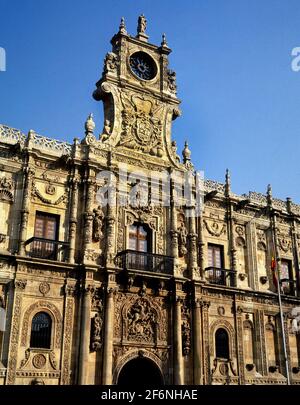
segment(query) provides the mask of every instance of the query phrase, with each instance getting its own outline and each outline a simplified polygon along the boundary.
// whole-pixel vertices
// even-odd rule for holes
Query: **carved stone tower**
[[[148,37],[145,32],[146,28],[146,21],[143,15],[139,18],[137,37],[133,37],[128,34],[125,27],[124,19],[122,18],[119,31],[111,40],[112,52],[107,53],[104,62],[104,68],[102,77],[96,84],[97,88],[93,95],[96,100],[102,100],[104,104],[104,127],[99,139],[105,146],[119,150],[123,154],[131,156],[137,152],[160,158],[168,165],[178,166],[178,158],[171,140],[171,122],[181,114],[178,106],[180,102],[176,95],[176,73],[168,68],[168,56],[172,50],[167,46],[165,34],[159,47],[148,43]]]

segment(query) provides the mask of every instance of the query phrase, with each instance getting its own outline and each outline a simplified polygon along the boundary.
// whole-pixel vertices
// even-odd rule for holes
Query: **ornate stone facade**
[[[98,140],[94,133],[96,127],[91,114],[87,117],[82,141],[75,139],[72,145],[30,132],[27,136],[12,128],[0,125],[0,315],[6,314],[5,332],[0,330],[0,384],[115,384],[122,378],[127,365],[136,360],[146,368],[151,363],[163,384],[287,384],[287,372],[292,384],[300,384],[300,357],[298,336],[292,333],[290,314],[292,308],[299,305],[300,219],[300,206],[273,198],[270,187],[265,195],[253,192],[240,196],[231,192],[229,172],[223,184],[208,180],[204,180],[204,207],[196,217],[187,214],[195,208],[177,194],[173,182],[169,190],[170,205],[156,205],[151,198],[161,196],[160,180],[155,179],[147,195],[132,174],[137,171],[149,179],[153,170],[160,175],[177,172],[183,176],[192,171],[192,190],[196,189],[191,153],[186,142],[182,160],[177,154],[176,142],[171,137],[171,122],[180,115],[175,72],[168,68],[168,56],[171,52],[164,35],[160,47],[148,42],[145,16],[139,16],[137,37],[128,35],[123,18],[119,31],[112,39],[112,51],[105,56],[103,73],[92,96],[104,103],[104,125]],[[283,284],[282,301],[289,370],[285,368],[278,299],[271,271],[272,256],[288,277]],[[35,345],[33,321],[38,313],[50,321],[51,329],[48,342]],[[43,237],[38,234],[36,216],[41,215],[57,222],[57,234]],[[99,192],[106,183],[98,174],[108,169],[117,181],[101,197]],[[139,195],[138,204],[126,196]],[[127,170],[125,177],[120,175],[120,165]],[[117,190],[117,197],[110,193],[111,189]],[[110,194],[108,205],[102,202]]]

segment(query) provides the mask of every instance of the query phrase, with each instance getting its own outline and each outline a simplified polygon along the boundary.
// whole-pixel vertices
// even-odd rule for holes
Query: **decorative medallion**
[[[33,357],[32,362],[33,366],[38,369],[45,367],[46,363],[46,357],[42,354],[37,354]]]
[[[56,187],[54,185],[50,184],[49,184],[45,186],[45,190],[46,194],[53,195],[56,193]]]
[[[217,310],[217,311],[220,316],[224,316],[225,314],[225,308],[223,306],[219,306]]]
[[[211,223],[207,222],[209,221],[204,220],[204,223],[206,227],[208,232],[213,236],[215,236],[219,237],[220,236],[224,233],[225,235],[226,231],[226,227],[225,224],[222,224],[222,225],[215,221],[214,221]]]
[[[42,295],[45,296],[48,292],[49,294],[50,288],[50,287],[49,283],[45,282],[41,282],[39,286],[39,290]]]

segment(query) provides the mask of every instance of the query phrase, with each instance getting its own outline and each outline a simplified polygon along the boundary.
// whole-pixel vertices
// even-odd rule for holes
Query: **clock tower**
[[[112,51],[107,54],[104,61],[104,67],[101,79],[97,82],[93,97],[97,100],[102,100],[104,105],[104,127],[100,137],[101,147],[105,149],[113,148],[115,152],[141,159],[141,153],[147,160],[160,165],[180,168],[180,160],[176,152],[176,143],[171,140],[171,122],[180,115],[179,100],[176,94],[176,73],[168,68],[168,56],[171,51],[167,44],[165,35],[163,35],[161,45],[157,46],[149,43],[146,31],[146,18],[142,15],[138,19],[137,36],[128,35],[125,25],[124,18],[122,18],[118,33],[111,39]]]

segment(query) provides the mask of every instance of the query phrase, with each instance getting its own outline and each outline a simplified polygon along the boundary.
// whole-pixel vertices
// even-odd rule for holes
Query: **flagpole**
[[[279,307],[282,336],[283,345],[284,353],[285,364],[287,380],[287,385],[290,385],[290,380],[289,365],[287,353],[286,337],[285,332],[282,303],[281,298],[280,271],[279,273],[280,264],[280,260],[278,256],[276,244],[275,245],[276,237],[276,233],[275,219],[276,219],[273,215],[272,228],[272,238],[273,242],[274,252],[276,263],[275,269],[277,280],[277,288]]]

